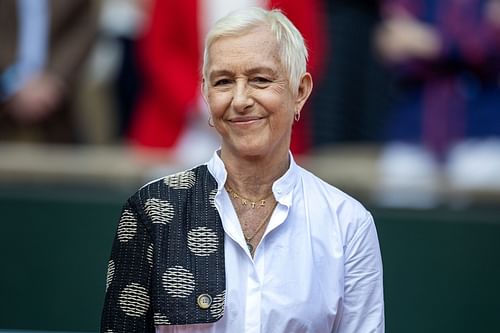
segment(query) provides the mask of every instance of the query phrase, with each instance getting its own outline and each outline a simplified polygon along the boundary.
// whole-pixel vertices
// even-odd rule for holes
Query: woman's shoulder
[[[330,206],[338,211],[351,212],[357,212],[363,215],[367,214],[367,211],[363,204],[355,198],[334,185],[322,179],[311,172],[301,167],[301,173],[302,181],[305,191],[309,194],[313,196],[315,201],[323,200]]]
[[[184,193],[197,192],[203,188],[212,187],[216,186],[215,181],[208,171],[207,165],[203,164],[195,167],[158,178],[147,183],[137,190],[130,198],[131,200],[144,202],[145,200],[152,199],[168,199],[175,193],[179,195]]]

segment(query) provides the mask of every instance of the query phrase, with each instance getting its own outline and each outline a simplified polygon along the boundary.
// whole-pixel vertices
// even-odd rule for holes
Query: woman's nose
[[[235,111],[240,112],[246,112],[249,107],[253,105],[253,97],[252,99],[250,88],[246,82],[239,81],[235,86],[234,90],[232,103]]]

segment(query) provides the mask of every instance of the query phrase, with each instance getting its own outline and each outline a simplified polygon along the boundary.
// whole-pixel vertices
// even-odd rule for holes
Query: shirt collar
[[[209,171],[215,179],[218,185],[218,192],[220,192],[222,188],[223,188],[226,181],[227,176],[227,172],[225,168],[224,164],[219,155],[220,150],[216,150],[213,154],[211,159],[208,161],[207,166]]]
[[[286,205],[289,206],[291,203],[293,189],[297,181],[297,177],[298,167],[290,151],[289,153],[290,165],[285,174],[275,181],[272,187],[273,192],[277,201]],[[227,172],[223,162],[218,153],[220,151],[215,151],[211,159],[207,162],[207,166],[210,172],[216,180],[218,185],[218,192],[220,192],[224,186],[227,178]]]
[[[277,201],[287,206],[290,206],[292,202],[292,194],[298,178],[298,167],[290,151],[289,154],[290,164],[288,169],[283,176],[274,182],[272,189],[274,194]]]

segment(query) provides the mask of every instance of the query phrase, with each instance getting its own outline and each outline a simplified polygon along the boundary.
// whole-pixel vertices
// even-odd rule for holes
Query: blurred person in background
[[[312,129],[313,143],[315,148],[327,147],[339,143],[373,143],[381,141],[383,125],[391,102],[392,94],[390,82],[386,71],[375,54],[373,47],[373,33],[379,20],[379,6],[377,1],[355,0],[333,0],[325,2],[328,26],[329,47],[321,80],[315,80],[317,94],[312,96]]]
[[[136,44],[143,31],[145,21],[148,15],[151,0],[100,0],[98,27],[98,36],[85,69],[82,86],[79,90],[78,102],[79,106],[79,119],[82,129],[84,141],[91,144],[122,144],[126,135],[130,122],[130,117],[135,106],[137,97],[142,81],[137,66]]]
[[[220,136],[222,144],[207,162],[185,171],[150,182],[129,198],[123,208],[109,262],[101,332],[127,333],[132,332],[205,332],[217,333],[268,332],[277,333],[320,332],[337,333],[384,332],[384,312],[382,264],[376,229],[372,216],[359,202],[297,165],[290,150],[293,123],[301,120],[301,112],[312,90],[312,76],[307,70],[307,49],[299,30],[279,11],[253,7],[234,12],[218,21],[207,36],[203,61],[201,90],[208,107],[210,122]]]
[[[129,136],[131,144],[137,147],[159,147],[172,149],[178,158],[189,163],[206,160],[206,153],[219,145],[218,139],[206,126],[208,115],[200,94],[198,73],[201,61],[201,50],[203,43],[203,38],[211,25],[219,18],[233,10],[254,5],[271,8],[279,5],[303,33],[310,49],[310,62],[312,74],[317,74],[323,54],[324,40],[324,28],[319,0],[241,0],[237,1],[231,0],[202,1],[196,0],[177,1],[171,0],[153,0],[150,18],[146,24],[144,36],[139,41],[138,49],[140,62],[140,74],[144,80],[134,113],[131,118]],[[310,145],[309,115],[305,111],[302,121],[295,126],[291,149],[297,154],[306,152]]]
[[[387,140],[398,143],[388,146],[383,157],[383,168],[392,169],[396,168],[409,170],[403,178],[416,181],[430,177],[443,166],[452,172],[461,170],[460,175],[452,176],[452,181],[482,177],[484,185],[491,184],[498,175],[500,147],[498,140],[500,136],[500,0],[458,0],[442,1],[420,0],[383,0],[382,4],[383,20],[377,31],[375,42],[382,58],[395,75],[397,81],[398,97],[386,129]],[[478,154],[473,150],[481,145],[466,143],[471,139],[481,140],[487,145],[486,150]],[[485,165],[492,162],[491,156],[496,156],[496,172],[481,173]]]
[[[93,1],[83,0],[1,0],[0,8],[0,140],[70,143],[78,141],[78,131],[72,111],[72,100],[79,76],[79,71],[92,45],[96,32],[96,12]]]

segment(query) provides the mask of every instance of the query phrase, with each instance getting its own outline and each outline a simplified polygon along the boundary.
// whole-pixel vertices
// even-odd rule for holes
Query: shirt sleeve
[[[112,249],[111,257],[109,262],[106,283],[106,292],[101,322],[101,332],[125,333],[140,332],[155,332],[151,304],[151,281],[153,249],[150,232],[146,227],[145,222],[129,200],[124,206],[121,215]]]
[[[383,284],[383,276],[382,261],[376,229],[371,214],[368,217],[355,234],[351,240],[347,245],[345,255],[345,274],[344,297],[340,322],[332,331],[338,333],[381,333],[385,332],[384,315]]]

